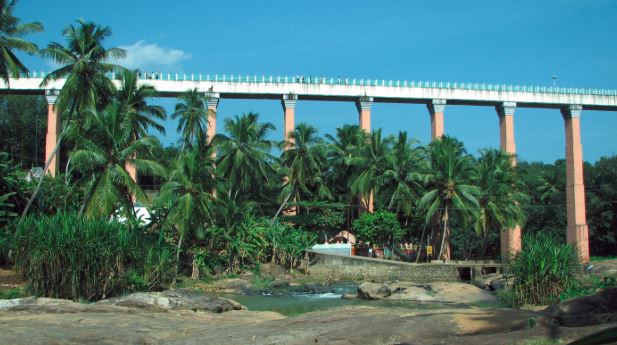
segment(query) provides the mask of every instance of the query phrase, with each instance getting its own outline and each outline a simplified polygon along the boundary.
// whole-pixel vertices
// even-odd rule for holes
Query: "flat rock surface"
[[[531,329],[524,329],[528,319],[538,313],[508,309],[449,309],[425,311],[414,311],[402,308],[348,307],[313,312],[290,318],[271,312],[232,311],[220,314],[188,311],[176,311],[158,312],[141,309],[104,305],[62,304],[22,305],[19,310],[0,311],[0,344],[292,344],[471,344],[476,345],[491,344],[517,344],[526,339],[541,337],[557,336],[570,340],[609,325],[580,328],[550,328],[539,324]]]
[[[473,285],[464,283],[452,282],[437,282],[421,284],[410,282],[380,283],[364,282],[358,288],[358,297],[365,299],[402,300],[407,301],[430,302],[453,303],[477,303],[486,302],[490,303],[498,301],[492,293]]]

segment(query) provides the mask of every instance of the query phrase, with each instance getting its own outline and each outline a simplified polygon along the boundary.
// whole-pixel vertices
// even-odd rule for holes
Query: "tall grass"
[[[571,246],[560,242],[554,236],[539,233],[525,235],[523,241],[523,248],[515,257],[511,263],[511,272],[516,276],[513,291],[513,301],[516,306],[527,304],[538,305],[544,305],[560,301],[559,297],[575,283],[574,275],[578,267],[577,255],[575,249]]]
[[[38,296],[75,299],[82,298],[88,300],[104,298],[125,286],[126,272],[132,261],[137,260],[140,252],[138,237],[124,225],[104,219],[86,219],[74,214],[59,214],[52,216],[32,216],[27,218],[17,226],[15,237],[16,265],[19,272],[29,283],[28,290]]]

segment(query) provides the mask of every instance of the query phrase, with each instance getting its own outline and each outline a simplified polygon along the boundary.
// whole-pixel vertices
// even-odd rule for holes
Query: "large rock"
[[[161,292],[141,293],[134,293],[126,296],[100,301],[99,304],[109,304],[124,307],[163,311],[170,310],[181,310],[204,311],[219,313],[234,310],[239,310],[243,307],[236,302],[231,300],[212,296],[200,291],[185,289],[176,289]]]
[[[411,301],[428,302],[432,302],[437,300],[432,294],[430,290],[425,285],[398,283],[390,287],[391,295],[387,297],[388,300]]]
[[[508,276],[501,274],[497,273],[493,273],[484,276],[483,278],[479,279],[476,283],[479,287],[484,289],[493,291],[498,290],[511,288],[514,282],[514,278],[512,276]]]
[[[368,282],[364,282],[358,286],[357,290],[359,298],[371,300],[375,300],[384,299],[391,295],[391,291],[387,285],[385,284]]]
[[[494,295],[487,291],[470,284],[454,282],[437,282],[430,284],[430,288],[433,293],[437,301],[447,303],[467,303],[490,302],[494,302],[497,300]]]
[[[382,299],[386,300],[409,301],[434,302],[451,303],[463,303],[496,302],[496,297],[487,291],[470,284],[453,282],[422,284],[407,282],[398,282],[385,284],[368,282],[364,282],[358,288],[358,297],[364,299],[377,300]]]
[[[600,324],[617,321],[617,288],[608,288],[599,290],[597,294],[589,296],[585,296],[574,298],[549,306],[545,311],[547,318],[550,323],[570,327],[575,327]]]

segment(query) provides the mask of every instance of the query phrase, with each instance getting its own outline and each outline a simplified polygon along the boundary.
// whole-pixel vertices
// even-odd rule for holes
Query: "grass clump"
[[[12,288],[8,289],[0,290],[0,300],[3,299],[14,299],[19,298],[24,296],[24,294],[21,288],[17,287],[18,288]]]
[[[145,234],[139,233],[138,228],[103,219],[87,219],[74,214],[58,214],[51,216],[34,216],[26,218],[15,228],[15,258],[17,271],[28,281],[28,291],[37,296],[74,299],[96,300],[108,297],[113,294],[132,290],[155,290],[167,274],[166,264],[172,260],[171,254],[152,245]]]
[[[523,240],[524,244],[522,249],[515,257],[511,263],[511,271],[516,277],[513,288],[512,305],[519,306],[527,304],[536,305],[544,305],[558,302],[561,295],[575,284],[575,273],[578,267],[577,255],[575,250],[572,246],[559,242],[555,237],[542,233],[526,235]]]

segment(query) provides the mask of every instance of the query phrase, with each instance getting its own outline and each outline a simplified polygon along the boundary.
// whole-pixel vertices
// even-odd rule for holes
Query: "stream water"
[[[321,293],[305,293],[291,292],[287,294],[268,295],[268,294],[258,295],[245,295],[229,294],[223,296],[234,300],[245,306],[250,310],[255,311],[273,311],[284,315],[291,316],[302,314],[308,312],[343,306],[361,305],[365,305],[387,307],[403,307],[416,310],[438,309],[446,307],[449,308],[458,307],[450,304],[434,303],[425,303],[405,301],[392,301],[355,299],[349,300],[341,298],[343,293],[349,292],[355,294],[357,291],[357,283],[337,283],[332,285],[333,292]]]

